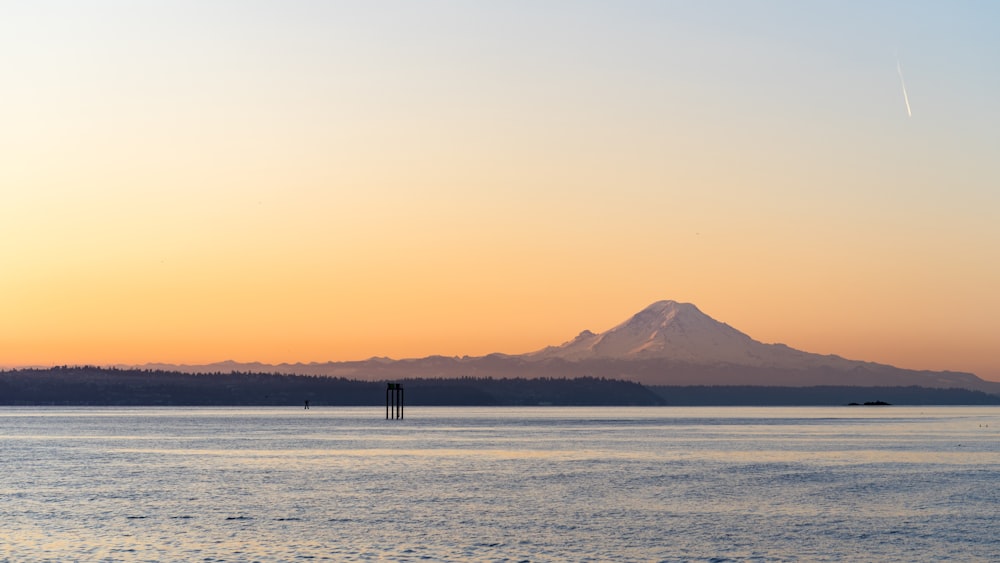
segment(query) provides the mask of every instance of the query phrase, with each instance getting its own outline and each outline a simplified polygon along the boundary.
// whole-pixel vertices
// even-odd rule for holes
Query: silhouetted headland
[[[0,405],[189,406],[303,406],[382,406],[385,400],[386,382],[327,377],[260,373],[215,373],[193,374],[173,371],[64,366],[45,369],[20,369],[0,371]],[[898,405],[981,405],[1000,404],[1000,396],[972,390],[928,388],[915,386],[895,387],[814,386],[810,387],[756,386],[649,386],[631,381],[592,377],[560,378],[516,378],[466,377],[458,378],[414,378],[397,380],[406,386],[407,406],[524,406],[541,405],[566,406],[750,406],[845,405],[864,397],[876,397]]]

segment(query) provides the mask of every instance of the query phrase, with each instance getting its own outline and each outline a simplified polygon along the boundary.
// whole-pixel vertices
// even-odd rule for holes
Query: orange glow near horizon
[[[570,13],[554,6],[462,6],[460,19],[411,5],[389,15],[375,7],[229,7],[233,14],[201,13],[183,2],[174,8],[128,5],[109,17],[70,2],[58,11],[21,5],[0,27],[11,61],[3,80],[0,185],[0,366],[83,364],[204,363],[228,360],[282,363],[528,352],[571,339],[581,330],[605,331],[657,299],[685,301],[759,340],[915,369],[952,369],[1000,381],[1000,285],[997,146],[1000,115],[992,103],[996,39],[978,26],[987,16],[955,20],[956,31],[990,44],[991,51],[948,42],[926,23],[937,17],[877,7],[777,9],[766,17],[737,3],[725,14],[694,4],[627,3],[630,11],[596,5]],[[902,111],[895,57],[876,29],[901,37],[913,118]]]

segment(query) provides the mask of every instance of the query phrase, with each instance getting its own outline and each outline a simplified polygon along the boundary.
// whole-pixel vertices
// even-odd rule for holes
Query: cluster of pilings
[[[397,383],[388,383],[386,393],[386,419],[403,419],[403,388],[401,384]]]

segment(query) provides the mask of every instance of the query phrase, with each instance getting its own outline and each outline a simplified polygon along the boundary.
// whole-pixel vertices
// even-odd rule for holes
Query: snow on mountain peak
[[[689,303],[680,303],[673,301],[657,301],[633,316],[619,327],[630,325],[635,326],[666,326],[672,323],[676,319],[702,317],[709,319],[697,307]]]
[[[706,315],[693,304],[664,300],[651,304],[622,323],[602,333],[583,331],[576,338],[559,346],[550,347],[530,355],[537,358],[559,358],[567,360],[604,359],[661,359],[700,364],[729,364],[759,366],[776,366],[807,361],[806,356],[813,356],[793,349],[760,343],[739,331]]]

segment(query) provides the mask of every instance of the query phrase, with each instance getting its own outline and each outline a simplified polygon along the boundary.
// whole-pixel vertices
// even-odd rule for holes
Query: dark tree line
[[[435,378],[414,378],[397,380],[403,384],[407,406],[518,406],[541,405],[568,406],[634,406],[840,405],[880,401],[902,405],[975,405],[1000,404],[1000,396],[962,389],[936,389],[917,387],[864,387],[842,386],[786,387],[741,386],[688,386],[652,387],[629,381],[592,377],[560,378],[543,377],[537,378],[462,377],[449,379]],[[384,406],[386,383],[341,378],[265,373],[213,373],[195,374],[158,370],[103,368],[91,366],[63,366],[45,369],[21,369],[0,371],[0,405],[8,405],[211,406],[215,405],[300,406],[308,400],[311,406]]]
[[[549,405],[560,406],[651,406],[664,404],[662,398],[647,388],[637,383],[627,381],[590,377],[581,377],[569,379],[557,378],[520,378],[465,377],[454,379],[416,379],[404,380],[407,404],[435,406],[461,405],[476,406],[502,405],[515,406]]]
[[[211,405],[302,405],[306,400],[313,406],[331,405],[354,406],[383,405],[385,400],[385,383],[326,377],[259,373],[220,373],[190,374],[172,371],[63,366],[46,369],[21,369],[0,372],[0,405],[167,405],[188,406]],[[663,403],[659,396],[637,383],[584,377],[572,379],[504,379],[482,378],[438,379],[403,379],[406,403],[411,406],[434,405],[654,405]]]

